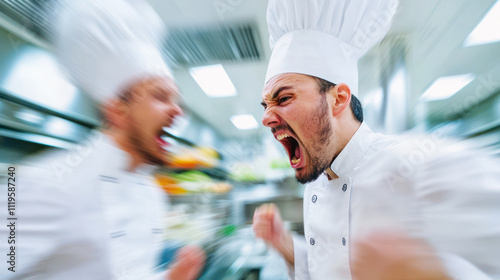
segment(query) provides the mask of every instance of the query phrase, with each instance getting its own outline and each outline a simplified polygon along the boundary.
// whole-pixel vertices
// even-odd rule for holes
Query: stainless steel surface
[[[49,51],[32,45],[16,36],[0,28],[0,140],[2,144],[2,162],[16,161],[25,156],[40,149],[44,146],[68,149],[73,143],[82,141],[94,127],[100,124],[95,105],[91,100],[66,81],[63,75],[58,69],[57,63]],[[26,147],[26,143],[33,143],[33,147]],[[3,151],[7,146],[8,150]]]

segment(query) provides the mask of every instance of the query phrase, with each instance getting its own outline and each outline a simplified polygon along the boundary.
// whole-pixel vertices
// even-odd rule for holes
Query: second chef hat
[[[116,96],[129,85],[143,78],[154,76],[171,76],[171,72],[163,60],[161,52],[161,41],[163,33],[163,23],[154,10],[144,0],[86,0],[84,1],[65,1],[66,5],[59,10],[54,28],[55,34],[55,47],[58,60],[69,73],[74,83],[81,88],[95,100],[100,103],[104,102]]]

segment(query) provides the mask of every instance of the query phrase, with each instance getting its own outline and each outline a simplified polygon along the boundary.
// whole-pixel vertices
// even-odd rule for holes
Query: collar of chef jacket
[[[126,152],[119,148],[114,140],[110,138],[107,134],[100,132],[95,136],[102,141],[102,145],[103,151],[102,156],[108,158],[106,168],[109,171],[113,171],[124,172],[131,175],[137,175],[150,176],[154,172],[157,167],[153,165],[147,164],[142,164],[138,166],[134,172],[129,172],[128,170],[131,159],[130,155]]]
[[[366,152],[373,142],[376,134],[370,129],[368,125],[363,122],[348,143],[334,161],[331,165],[331,170],[339,177],[345,176],[352,171],[354,167],[358,164],[365,154]]]

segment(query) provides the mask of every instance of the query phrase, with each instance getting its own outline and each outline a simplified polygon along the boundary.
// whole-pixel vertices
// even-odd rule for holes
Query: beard
[[[143,160],[144,163],[158,166],[166,163],[164,159],[148,149],[148,147],[152,147],[153,140],[147,139],[139,128],[136,121],[131,120],[131,128],[128,135],[129,142],[131,143],[132,147],[139,155]]]
[[[319,110],[315,110],[309,121],[311,125],[318,129],[313,138],[313,144],[307,149],[304,144],[302,146],[309,162],[303,168],[307,169],[301,174],[298,169],[296,172],[296,178],[299,183],[304,184],[314,181],[328,168],[329,168],[333,160],[332,158],[328,158],[329,153],[323,150],[329,147],[330,139],[332,130],[331,126],[331,122],[329,118],[327,118],[328,108],[325,95],[322,96],[319,106]]]

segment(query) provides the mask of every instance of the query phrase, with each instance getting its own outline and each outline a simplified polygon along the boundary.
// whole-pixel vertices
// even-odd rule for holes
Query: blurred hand
[[[436,279],[443,280],[448,279],[438,257],[434,253],[430,246],[422,241],[410,238],[403,234],[391,232],[386,232],[382,233],[375,233],[362,240],[355,241],[353,245],[353,261],[351,266],[353,279],[358,280],[432,280]]]
[[[197,246],[189,245],[180,249],[176,255],[176,258],[169,270],[169,277],[166,279],[173,280],[193,280],[198,278],[201,271],[204,266],[205,262],[206,256],[203,250]]]
[[[278,208],[273,204],[263,204],[255,210],[253,221],[253,228],[257,238],[262,238],[265,242],[269,244],[279,251],[286,261],[293,266],[294,263],[293,239],[290,232],[286,230]]]
[[[285,232],[284,225],[280,213],[279,209],[273,204],[264,204],[257,208],[254,213],[253,222],[253,229],[255,233],[256,237],[261,238],[275,247],[279,244]]]

